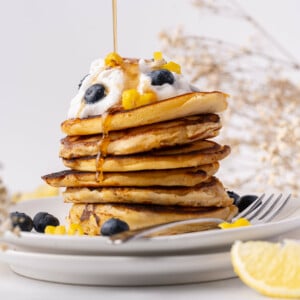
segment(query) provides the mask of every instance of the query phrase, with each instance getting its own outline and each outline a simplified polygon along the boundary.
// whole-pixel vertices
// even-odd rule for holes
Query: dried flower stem
[[[228,112],[224,116],[224,128],[222,134],[223,142],[231,144],[234,154],[228,159],[227,166],[231,171],[229,176],[223,177],[226,185],[244,190],[254,189],[260,191],[269,187],[274,190],[291,191],[296,195],[300,195],[300,140],[300,88],[289,75],[300,75],[300,66],[293,56],[255,20],[234,1],[215,1],[199,0],[194,2],[201,12],[206,11],[215,14],[236,16],[238,20],[246,21],[258,31],[259,38],[272,44],[287,59],[277,58],[266,54],[258,48],[252,45],[251,49],[221,40],[209,37],[185,35],[180,28],[174,33],[162,32],[160,36],[164,52],[173,57],[182,65],[192,81],[204,90],[222,90],[232,95]],[[241,163],[247,165],[245,174],[241,176]]]

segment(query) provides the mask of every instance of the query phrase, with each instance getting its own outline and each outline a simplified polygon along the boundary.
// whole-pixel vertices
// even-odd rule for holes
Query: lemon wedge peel
[[[293,298],[300,298],[300,244],[291,240],[286,240],[283,245],[267,242],[254,241],[246,242],[236,241],[232,247],[231,252],[231,259],[233,266],[235,272],[245,284],[264,295],[272,297]]]

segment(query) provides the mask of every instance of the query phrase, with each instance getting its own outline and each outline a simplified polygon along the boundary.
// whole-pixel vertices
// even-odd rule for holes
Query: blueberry
[[[101,84],[94,84],[87,89],[84,96],[84,99],[87,104],[91,104],[95,103],[100,100],[106,96],[105,91],[105,87]]]
[[[241,197],[240,198],[237,202],[237,204],[236,204],[239,210],[239,212],[243,211],[245,209],[255,201],[258,197],[259,196],[253,195],[245,195]]]
[[[162,70],[157,70],[153,71],[148,74],[150,76],[151,80],[151,84],[155,86],[159,86],[165,84],[165,83],[172,84],[174,83],[175,79],[173,74],[169,71],[165,69],[160,69]]]
[[[129,230],[129,227],[127,223],[119,219],[115,218],[112,218],[108,220],[102,225],[101,232],[101,234],[104,236],[108,236],[125,231]]]
[[[46,212],[40,212],[36,214],[33,219],[33,223],[34,229],[38,232],[39,232],[43,233],[45,229],[48,225],[57,226],[59,225],[59,221],[57,218],[50,214]]]
[[[232,191],[227,191],[228,196],[234,200],[233,204],[236,205],[237,205],[238,202],[240,198],[240,196],[236,193]]]
[[[83,82],[88,75],[89,77],[89,74],[86,74],[81,80],[79,84],[78,85],[78,89],[80,89],[80,87],[81,87]]]
[[[21,213],[16,211],[11,213],[10,216],[13,228],[18,227],[19,227],[21,231],[26,231],[30,232],[32,230],[33,226],[33,222],[31,218],[31,217],[24,213]]]

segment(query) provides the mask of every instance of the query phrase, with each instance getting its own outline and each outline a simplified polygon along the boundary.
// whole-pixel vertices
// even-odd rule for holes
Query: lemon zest
[[[55,226],[50,225],[46,226],[46,227],[44,231],[45,234],[49,234],[54,235],[55,233]]]
[[[70,224],[69,228],[67,233],[69,234],[67,235],[83,235],[84,233],[82,226],[79,224],[74,223]]]
[[[164,59],[163,58],[162,52],[156,51],[158,52],[154,52],[153,55],[154,60],[157,61]]]
[[[134,89],[128,89],[130,90],[125,90],[122,94],[122,105],[124,109],[129,110],[127,109],[132,109],[137,107],[146,105],[153,102],[157,100],[157,95],[153,92],[149,92],[141,94],[136,90]]]
[[[174,72],[178,74],[181,74],[181,66],[178,64],[172,61],[169,62],[165,64],[160,68],[164,69],[169,70],[169,71]]]
[[[54,234],[57,235],[64,235],[66,234],[66,230],[65,226],[61,225],[57,226],[55,228]]]
[[[122,105],[124,109],[128,110],[136,107],[139,100],[140,95],[137,90],[133,89],[127,89],[129,90],[125,90],[122,94]]]
[[[146,105],[152,102],[155,102],[157,99],[157,97],[155,93],[151,92],[146,92],[148,93],[144,93],[140,95],[138,103],[138,106],[141,106]]]
[[[218,226],[222,229],[227,229],[236,228],[240,227],[249,226],[251,225],[250,221],[245,218],[240,218],[238,219],[232,223],[224,222],[219,224]]]
[[[106,56],[104,61],[106,66],[111,67],[121,66],[123,63],[123,59],[120,55],[115,52],[111,52],[113,53],[110,53]]]

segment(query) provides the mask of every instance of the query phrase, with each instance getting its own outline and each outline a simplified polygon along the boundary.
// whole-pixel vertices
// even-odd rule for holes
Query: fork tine
[[[263,198],[264,200],[265,194],[263,194],[258,198],[250,205],[240,213],[234,218],[232,219],[235,220],[239,218],[245,217],[259,206],[261,205]]]
[[[267,217],[262,220],[265,222],[267,222],[271,220],[277,215],[278,215],[278,214],[288,202],[291,198],[292,195],[290,193],[287,198],[273,211],[270,215],[266,216]]]
[[[250,223],[256,224],[262,222],[267,222],[273,219],[282,209],[288,202],[291,197],[291,193],[287,197],[282,200],[282,193],[274,200],[276,201],[271,202],[275,194],[270,195],[266,201],[262,201],[266,194],[263,194],[258,198],[248,207],[241,213],[232,219],[233,222],[242,216],[246,216],[248,220],[252,219]],[[125,243],[129,241],[144,237],[150,234],[154,233],[163,229],[171,228],[175,225],[197,224],[214,223],[215,226],[225,220],[220,219],[210,218],[194,218],[196,219],[191,219],[171,222],[147,227],[135,230],[130,230],[123,232],[110,236],[109,241],[114,244],[120,244]]]
[[[257,216],[257,219],[260,220],[264,219],[273,209],[275,207],[282,197],[282,194],[280,194],[273,202],[268,209],[263,212],[262,213],[261,215]]]
[[[263,212],[265,208],[270,202],[273,199],[274,195],[275,194],[271,194],[267,200],[262,203],[260,207],[259,207],[255,210],[252,211],[246,216],[248,220],[252,220],[256,217],[257,217],[259,213]]]

